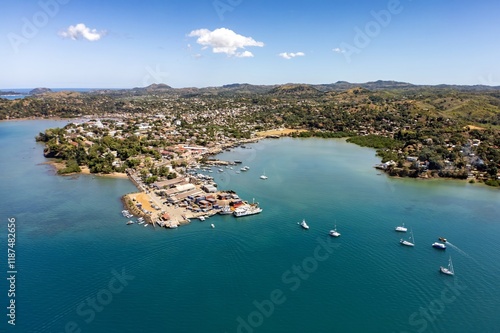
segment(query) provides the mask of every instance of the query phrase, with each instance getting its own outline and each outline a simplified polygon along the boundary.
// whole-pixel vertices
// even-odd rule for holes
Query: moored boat
[[[337,231],[336,226],[336,224],[334,228],[335,229],[330,230],[330,233],[329,231],[330,236],[335,237],[339,237],[341,234]]]
[[[440,272],[444,274],[453,276],[454,274],[454,269],[452,264],[451,255],[449,258],[449,262],[447,267],[440,266]]]
[[[233,214],[233,211],[229,205],[227,205],[223,207],[219,212],[220,215],[228,215]]]
[[[395,231],[400,232],[407,232],[407,228],[405,226],[403,222],[402,226],[399,226],[395,227]]]
[[[411,235],[409,239],[408,240],[402,239],[400,239],[400,244],[403,245],[413,247],[415,246],[414,241],[414,239],[412,231],[411,230]]]
[[[444,249],[442,250],[446,249],[446,245],[443,243],[438,242],[434,242],[432,245],[432,247],[439,249]]]
[[[233,215],[236,217],[240,217],[257,214],[261,212],[262,212],[262,208],[259,207],[257,203],[252,203],[254,204],[247,204],[239,207],[234,210]]]

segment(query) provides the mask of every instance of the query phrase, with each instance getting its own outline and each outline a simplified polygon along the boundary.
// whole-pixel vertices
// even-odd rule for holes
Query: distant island
[[[0,91],[0,96],[11,96],[22,95],[21,93],[13,91]]]
[[[47,93],[51,93],[52,91],[51,89],[47,88],[34,88],[36,89],[32,89],[29,93],[29,95],[38,95]]]
[[[232,84],[219,87],[195,88],[175,88],[162,84],[139,88],[116,90],[98,90],[86,93],[68,92],[49,92],[19,100],[0,100],[0,118],[7,119],[30,117],[79,117],[87,120],[83,125],[69,125],[63,129],[53,129],[39,135],[39,140],[45,142],[47,156],[60,158],[66,162],[68,171],[78,170],[80,166],[87,166],[91,172],[106,173],[141,168],[146,178],[157,176],[156,164],[172,158],[182,165],[182,146],[193,146],[214,153],[228,145],[233,145],[245,140],[254,140],[267,131],[279,129],[291,129],[291,131],[275,132],[270,137],[285,135],[299,137],[348,138],[349,142],[377,149],[382,162],[376,167],[391,175],[402,177],[429,178],[439,177],[467,179],[471,182],[480,182],[499,187],[500,147],[500,87],[476,86],[419,86],[395,81],[377,81],[363,84],[340,82],[322,85],[290,84],[268,86],[245,84]]]

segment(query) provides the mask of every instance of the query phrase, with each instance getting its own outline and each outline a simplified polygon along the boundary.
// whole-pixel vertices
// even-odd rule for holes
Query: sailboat
[[[452,263],[451,256],[449,258],[449,262],[447,267],[440,266],[440,272],[444,274],[451,275],[453,276],[454,275],[454,271]]]
[[[304,218],[303,220],[300,224],[300,225],[302,228],[307,230],[308,228],[309,230],[309,227],[306,222]]]
[[[336,224],[334,228],[334,229],[329,231],[330,236],[335,237],[339,237],[341,234],[337,231],[336,226]]]
[[[400,232],[407,232],[407,229],[404,225],[404,223],[402,223],[402,226],[397,226],[395,229],[395,231]]]
[[[409,246],[413,247],[414,245],[414,238],[413,233],[411,230],[411,235],[409,239],[410,240],[407,240],[401,239],[400,242],[401,245]],[[411,239],[411,243],[410,241]]]

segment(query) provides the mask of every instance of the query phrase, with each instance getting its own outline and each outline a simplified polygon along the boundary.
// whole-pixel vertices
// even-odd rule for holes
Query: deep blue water
[[[34,136],[45,128],[64,125],[64,121],[0,122],[0,207],[1,214],[0,245],[7,249],[7,218],[16,218],[17,311],[16,328],[9,327],[4,313],[0,331],[33,332],[91,332],[449,332],[497,332],[500,325],[500,191],[482,186],[452,181],[423,181],[387,178],[372,167],[378,160],[371,149],[361,148],[341,140],[301,139],[266,140],[221,154],[220,159],[240,160],[251,169],[236,175],[236,169],[213,174],[221,188],[236,190],[243,199],[259,201],[264,210],[262,214],[238,219],[227,216],[216,216],[205,222],[196,221],[175,230],[156,229],[125,225],[119,196],[136,190],[129,181],[88,176],[57,177],[50,166],[43,164],[43,146],[34,142]],[[402,222],[413,229],[416,247],[402,247],[394,227]],[[451,254],[457,276],[449,277],[439,273],[439,266],[446,264]],[[454,245],[443,251],[432,249],[431,244],[443,235]],[[6,314],[8,284],[0,278],[0,301]],[[328,232],[335,223],[342,236],[336,239],[329,238]],[[305,218],[311,229],[303,231],[296,223]],[[0,259],[5,276],[7,259],[5,249]],[[264,171],[269,180],[258,179]]]

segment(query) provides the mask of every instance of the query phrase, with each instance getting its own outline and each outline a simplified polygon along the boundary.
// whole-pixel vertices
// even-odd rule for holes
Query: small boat
[[[144,224],[144,227],[146,227],[150,224]]]
[[[450,255],[448,266],[446,267],[440,266],[440,272],[447,275],[454,275],[454,271],[452,263],[451,257]]]
[[[215,225],[213,224],[211,224],[211,228],[215,228]]]
[[[336,224],[334,228],[335,229],[330,230],[330,233],[329,231],[330,236],[335,237],[339,237],[341,234],[337,231],[336,226]]]
[[[446,245],[443,243],[438,242],[434,242],[432,245],[432,247],[439,249],[444,249],[442,250],[446,249]]]
[[[400,244],[403,245],[407,246],[414,247],[414,239],[412,231],[411,230],[411,235],[409,239],[408,240],[400,239]]]
[[[447,239],[443,237],[440,237],[438,238],[441,242],[446,243],[447,241]]]
[[[260,176],[260,179],[264,180],[268,179],[267,175],[266,177],[265,174],[264,174]]]
[[[229,205],[227,205],[223,207],[219,212],[220,215],[228,215],[233,214],[233,211]]]
[[[302,228],[307,230],[308,228],[309,230],[309,227],[306,222],[304,218],[303,220],[300,224],[300,225]]]
[[[205,221],[205,217],[204,216],[200,216],[197,218],[201,221]]]
[[[395,229],[395,231],[400,232],[407,232],[407,228],[403,225],[405,224],[403,222],[402,226],[397,226]]]
[[[134,222],[130,220],[125,224],[128,225],[134,224]]]

